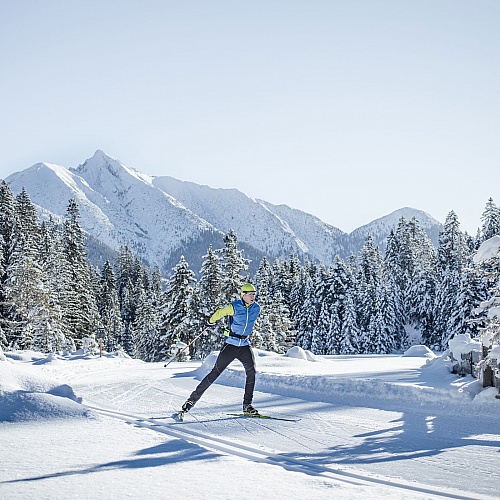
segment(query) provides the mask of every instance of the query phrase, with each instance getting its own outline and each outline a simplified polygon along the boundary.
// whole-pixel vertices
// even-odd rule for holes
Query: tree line
[[[143,361],[167,360],[184,344],[203,332],[190,351],[191,356],[202,358],[221,346],[223,323],[207,330],[204,323],[216,309],[235,299],[242,282],[251,281],[257,286],[261,314],[254,329],[253,346],[282,354],[294,344],[318,354],[359,354],[396,352],[418,342],[436,350],[446,349],[450,336],[460,333],[478,334],[481,324],[477,308],[488,296],[490,285],[481,266],[473,263],[472,256],[481,242],[500,232],[500,210],[491,199],[487,202],[480,229],[475,238],[461,232],[456,214],[452,211],[447,217],[436,249],[416,219],[400,221],[390,234],[383,254],[368,235],[360,252],[346,260],[337,257],[331,266],[292,255],[285,259],[262,259],[254,276],[248,274],[248,261],[239,247],[236,233],[230,229],[224,237],[222,248],[208,248],[197,277],[183,256],[168,277],[162,277],[158,266],[147,268],[127,246],[121,246],[114,262],[106,261],[100,269],[89,264],[85,248],[85,236],[79,222],[79,209],[75,199],[70,200],[63,220],[38,221],[36,210],[25,189],[15,197],[7,184],[0,184],[0,346],[4,349],[32,349],[44,352],[72,351],[100,338],[108,352],[120,350]]]

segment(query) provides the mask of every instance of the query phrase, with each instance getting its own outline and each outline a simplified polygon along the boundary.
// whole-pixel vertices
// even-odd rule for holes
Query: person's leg
[[[237,356],[237,347],[225,343],[218,356],[214,366],[210,373],[204,378],[192,393],[188,399],[194,404],[201,398],[203,394],[227,367]]]
[[[256,373],[254,356],[250,346],[238,347],[239,351],[237,358],[243,365],[246,375],[246,379],[243,403],[244,406],[252,403],[255,384]]]

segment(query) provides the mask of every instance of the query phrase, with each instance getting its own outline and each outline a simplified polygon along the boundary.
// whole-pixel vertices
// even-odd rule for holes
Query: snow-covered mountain
[[[247,258],[253,259],[256,265],[264,254],[271,259],[288,256],[292,253],[331,264],[337,254],[345,258],[350,253],[355,253],[363,243],[366,234],[370,232],[376,242],[383,242],[402,215],[406,218],[416,217],[429,234],[434,235],[441,229],[441,224],[424,212],[408,208],[402,209],[358,229],[349,235],[311,215],[284,205],[277,206],[262,200],[252,199],[236,189],[218,189],[178,180],[168,176],[152,177],[126,166],[99,150],[79,167],[68,169],[59,165],[39,163],[23,171],[12,174],[6,180],[15,194],[24,187],[42,214],[64,215],[70,198],[75,198],[80,208],[81,224],[84,230],[97,240],[113,249],[126,244],[149,264],[157,263],[167,274],[183,253],[196,272],[210,242],[217,248],[221,248],[223,235],[231,229],[235,231]]]
[[[438,246],[438,241],[439,233],[443,228],[442,224],[423,211],[407,207],[397,210],[381,218],[377,219],[366,225],[360,227],[350,233],[344,246],[345,249],[352,249],[356,252],[364,243],[367,234],[370,234],[375,244],[384,252],[387,242],[387,238],[391,231],[396,228],[401,218],[408,220],[414,218],[418,220],[421,226],[426,232],[435,246]]]

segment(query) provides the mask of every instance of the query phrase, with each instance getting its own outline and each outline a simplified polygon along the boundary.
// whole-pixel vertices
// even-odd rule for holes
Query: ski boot
[[[188,399],[183,405],[181,410],[179,411],[177,416],[180,421],[183,421],[184,419],[185,414],[193,407],[195,403],[191,400]]]
[[[258,416],[259,414],[259,412],[250,404],[244,404],[243,407],[243,412],[245,415],[254,416]]]

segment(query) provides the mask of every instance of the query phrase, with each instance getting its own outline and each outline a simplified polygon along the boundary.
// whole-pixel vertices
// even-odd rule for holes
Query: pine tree
[[[288,348],[292,346],[293,339],[295,338],[295,333],[292,328],[289,310],[283,297],[279,289],[274,296],[270,305],[269,310],[266,316],[268,328],[265,331],[267,335],[263,335],[263,341],[262,348],[266,350],[278,353],[285,353]]]
[[[228,233],[224,238],[224,243],[225,247],[221,250],[222,258],[223,280],[223,286],[226,302],[227,303],[232,301],[239,297],[239,292],[241,285],[249,279],[241,273],[248,271],[249,260],[243,257],[243,251],[238,249],[237,235],[231,228]]]
[[[136,288],[136,312],[132,328],[132,335],[134,356],[139,359],[146,361],[156,362],[161,360],[160,352],[160,340],[159,309],[156,295],[157,285],[153,285],[154,280],[150,280],[145,277],[149,274],[145,266],[140,274],[143,274],[143,280],[138,280]]]
[[[129,355],[133,355],[134,348],[132,336],[133,326],[135,319],[137,306],[136,299],[137,268],[134,256],[128,246],[122,246],[119,250],[118,256],[115,262],[115,277],[121,318],[123,326],[122,335],[118,342],[118,346],[124,349]]]
[[[214,312],[225,304],[225,300],[223,276],[219,257],[210,244],[206,255],[203,256],[203,261],[200,273],[200,278],[196,286],[197,307],[199,323],[195,325],[195,331],[205,331],[196,343],[194,351],[195,357],[204,358],[214,350],[216,350],[223,336],[224,323],[220,322],[210,328],[206,328],[206,322]]]
[[[60,349],[62,345],[62,336],[56,321],[52,322],[52,316],[55,316],[47,277],[41,264],[40,257],[41,244],[40,229],[37,224],[36,210],[24,188],[15,200],[15,222],[13,230],[11,262],[7,270],[7,279],[5,283],[5,290],[7,301],[11,305],[10,314],[13,321],[11,328],[15,348],[31,349],[47,352]]]
[[[344,305],[344,319],[342,323],[341,328],[339,347],[339,354],[355,354],[360,352],[360,332],[357,323],[357,316],[353,296],[354,290],[350,288],[347,290]]]
[[[339,354],[341,350],[342,334],[342,322],[340,316],[340,306],[341,302],[337,300],[332,305],[330,309],[330,315],[329,328],[326,339],[324,350],[324,354],[330,355]],[[342,301],[342,310],[345,306],[343,296]]]
[[[436,289],[435,318],[435,331],[440,339],[440,347],[445,350],[448,345],[448,341],[453,334],[448,323],[453,311],[456,307],[460,286],[460,277],[462,268],[468,257],[468,250],[463,233],[459,230],[459,223],[456,214],[452,211],[447,216],[442,233],[440,234],[438,252],[438,283]]]
[[[119,303],[113,267],[107,259],[100,274],[99,291],[97,298],[97,307],[100,319],[100,330],[98,334],[103,340],[103,345],[106,351],[111,352],[115,351],[122,335],[123,325],[120,314]]]
[[[484,211],[481,217],[482,222],[481,235],[481,242],[482,242],[496,235],[500,235],[500,208],[496,206],[492,198],[490,197],[487,203]]]
[[[487,287],[482,278],[482,273],[479,267],[471,261],[466,265],[462,269],[456,305],[453,309],[450,317],[448,321],[448,327],[452,335],[461,334],[468,334],[473,338],[480,336],[480,325],[484,319],[484,313],[479,317],[476,313],[482,302],[486,301],[488,294]]]
[[[190,270],[187,262],[182,255],[179,262],[173,269],[173,275],[168,281],[163,297],[160,325],[161,330],[160,343],[160,353],[161,359],[166,359],[170,358],[172,354],[172,350],[178,342],[188,343],[191,339],[192,331],[190,327],[191,298],[196,280],[194,276],[194,272]]]
[[[10,188],[3,180],[0,185],[0,268],[1,272],[0,277],[0,329],[2,329],[6,344],[9,345],[13,343],[15,339],[14,320],[15,309],[13,304],[8,302],[5,284],[8,278],[7,271],[11,263],[14,246],[15,206],[14,196]]]
[[[87,257],[85,249],[83,231],[79,223],[79,209],[75,199],[70,199],[65,219],[63,223],[63,249],[68,279],[68,288],[65,292],[64,302],[63,300],[64,320],[68,335],[81,347],[83,338],[95,336],[98,328],[98,314],[94,296],[92,292]]]
[[[381,302],[377,294],[377,290],[383,286],[383,276],[382,257],[378,248],[374,246],[372,238],[369,234],[360,252],[359,261],[358,281],[359,285],[359,302],[360,306],[358,320],[362,334],[360,341],[360,346],[363,353],[372,353],[376,348],[379,331],[384,326],[379,324],[381,319],[380,312]]]
[[[298,310],[295,314],[295,325],[297,332],[296,345],[304,349],[309,350],[311,349],[313,332],[317,318],[315,289],[313,281],[309,273],[305,272],[302,283],[303,291],[301,291],[301,295],[303,298]]]
[[[40,228],[40,249],[39,260],[42,271],[42,278],[47,295],[44,295],[46,316],[37,330],[34,342],[38,349],[44,352],[55,352],[63,350],[66,343],[66,338],[64,334],[63,311],[61,304],[61,292],[64,288],[65,278],[61,263],[63,259],[60,242],[60,236],[53,220],[50,217],[47,222],[43,222]]]

